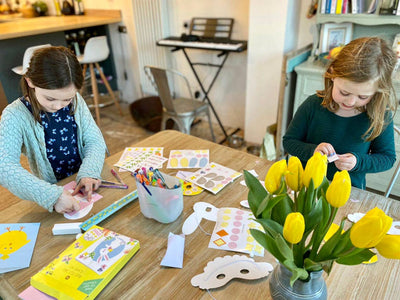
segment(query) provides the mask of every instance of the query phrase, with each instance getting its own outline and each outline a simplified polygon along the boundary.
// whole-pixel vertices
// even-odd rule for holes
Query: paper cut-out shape
[[[185,221],[182,227],[182,233],[186,235],[188,235],[192,233],[196,230],[200,223],[202,219],[203,218],[211,221],[215,221],[217,220],[217,216],[218,208],[208,203],[204,202],[196,202],[193,207],[194,211]]]
[[[93,203],[101,199],[103,196],[99,194],[94,192],[93,194],[92,192],[92,198],[91,202],[88,201],[86,196],[80,193],[79,193],[73,197],[79,202],[80,208],[78,211],[76,211],[69,213],[64,213],[64,217],[70,220],[74,220],[82,218],[88,214],[91,210],[93,207]],[[73,192],[76,186],[76,181],[72,181],[62,187],[71,193]]]
[[[200,194],[204,189],[196,185],[189,181],[187,181],[187,178],[193,174],[193,172],[179,171],[178,171],[176,175],[176,177],[184,180],[183,185],[183,195],[188,196],[192,196]]]
[[[168,240],[168,244],[166,253],[161,262],[161,266],[164,266],[178,268],[182,268],[183,266],[184,249],[185,237],[183,234],[179,235],[176,235],[170,232],[169,235]]]
[[[242,175],[242,174],[236,171],[212,162],[205,167],[199,170],[187,179],[197,185],[206,189],[214,194],[216,194],[227,185],[234,180]]]
[[[338,155],[335,153],[332,154],[327,157],[329,163],[333,162],[339,159]]]
[[[388,230],[387,234],[392,235],[400,235],[400,221],[393,221],[391,228]],[[347,216],[348,220],[354,223],[358,222],[365,214],[363,213],[352,213],[354,214],[350,214]]]
[[[235,278],[250,280],[258,279],[269,275],[273,268],[271,264],[264,262],[255,262],[254,260],[243,255],[236,255],[232,256],[218,257],[208,263],[204,270],[204,272],[195,276],[191,280],[191,284],[196,287],[197,286],[201,289],[212,289],[222,287],[231,280]]]
[[[370,260],[362,262],[364,264],[373,264],[377,262],[378,260],[378,259],[377,255],[375,255],[371,257]]]
[[[40,223],[17,223],[15,224],[0,224],[0,274],[3,273],[25,268],[29,267],[36,240],[40,225]]]
[[[248,201],[249,200],[244,200],[240,201],[240,204],[241,206],[249,209],[250,207]]]

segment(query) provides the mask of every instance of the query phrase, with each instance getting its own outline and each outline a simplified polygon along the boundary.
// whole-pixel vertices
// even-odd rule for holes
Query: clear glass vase
[[[300,299],[305,300],[323,300],[327,299],[327,287],[324,279],[322,275],[324,271],[311,272],[310,277],[308,281],[300,280],[296,280],[292,288],[290,285],[290,277],[292,276],[292,272],[282,265],[278,264],[273,271],[270,276],[269,283],[270,291],[271,295],[274,300],[296,300]]]

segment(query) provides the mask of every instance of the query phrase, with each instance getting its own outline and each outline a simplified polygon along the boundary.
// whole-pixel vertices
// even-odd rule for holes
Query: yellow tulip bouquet
[[[288,165],[284,159],[275,163],[270,167],[265,179],[265,189],[261,184],[259,180],[250,173],[245,170],[244,175],[246,183],[249,189],[248,198],[249,205],[257,221],[262,225],[264,232],[256,229],[250,229],[252,236],[283,265],[292,272],[291,285],[297,280],[308,280],[310,272],[324,270],[329,274],[334,262],[346,265],[356,265],[368,260],[376,254],[369,249],[376,248],[382,256],[389,258],[400,259],[400,235],[387,235],[393,220],[377,207],[369,211],[361,220],[344,230],[346,219],[342,220],[336,231],[323,243],[324,238],[330,229],[339,207],[343,206],[349,200],[351,189],[351,180],[347,171],[341,171],[336,173],[331,183],[326,179],[327,163],[327,157],[316,152],[308,161],[304,170],[300,161],[297,157],[290,157]],[[293,199],[289,195],[287,186],[294,192]]]

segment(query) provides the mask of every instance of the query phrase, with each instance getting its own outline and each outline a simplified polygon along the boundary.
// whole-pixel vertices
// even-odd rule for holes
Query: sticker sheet
[[[250,233],[250,228],[263,231],[262,226],[254,220],[254,215],[250,212],[235,208],[220,208],[218,211],[216,224],[210,239],[209,248],[246,253],[251,255],[264,256],[264,248],[254,239]]]
[[[209,162],[209,150],[171,150],[168,163],[167,168],[202,168],[206,166]]]
[[[242,175],[242,174],[236,171],[213,162],[211,162],[205,167],[197,171],[191,176],[186,179],[191,182],[215,194],[216,194],[227,185],[234,180]]]
[[[119,160],[117,164],[119,164],[130,158],[130,157],[135,158],[139,156],[144,153],[148,153],[156,155],[162,157],[163,155],[163,147],[126,147],[124,151]],[[126,170],[120,169],[119,172],[123,172]],[[157,166],[156,168],[162,168],[162,164],[161,166]]]
[[[133,172],[138,169],[144,167],[148,169],[148,168],[152,167],[155,169],[162,168],[163,163],[168,160],[167,159],[161,156],[155,155],[149,152],[142,152],[141,154],[135,157],[129,157],[125,160],[121,162],[116,163],[114,166],[116,166],[128,171]]]
[[[85,216],[89,213],[93,206],[93,203],[101,199],[103,196],[95,192],[92,193],[92,198],[91,202],[88,201],[86,196],[81,193],[79,193],[73,197],[79,202],[80,208],[78,211],[76,211],[69,213],[64,213],[64,217],[71,220],[79,219]],[[71,183],[66,184],[63,188],[71,193],[73,192],[76,186],[76,182],[74,181],[69,182]]]

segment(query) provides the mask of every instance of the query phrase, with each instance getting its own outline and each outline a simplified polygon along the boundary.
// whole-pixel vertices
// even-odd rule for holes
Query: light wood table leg
[[[113,92],[107,80],[98,63],[95,63],[96,67],[99,72],[102,79],[109,93],[118,109],[120,113],[120,115],[123,115],[122,112],[121,108],[116,98],[115,97]]]
[[[99,127],[100,125],[100,121],[99,102],[99,96],[97,83],[93,65],[91,62],[89,65],[91,77],[91,81],[93,93],[94,103],[96,118],[96,122]]]

